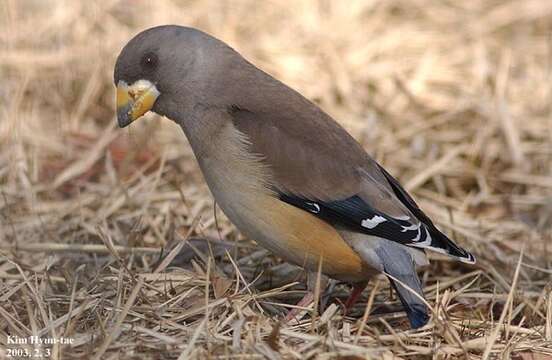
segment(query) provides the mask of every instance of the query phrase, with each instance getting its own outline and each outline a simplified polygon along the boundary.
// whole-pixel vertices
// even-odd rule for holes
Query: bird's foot
[[[349,313],[352,308],[356,303],[360,297],[360,296],[367,285],[367,283],[360,283],[358,284],[354,284],[353,287],[351,294],[343,305],[344,309],[344,316],[345,316]]]

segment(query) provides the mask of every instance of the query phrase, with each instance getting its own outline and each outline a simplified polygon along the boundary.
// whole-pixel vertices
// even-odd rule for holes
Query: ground
[[[471,0],[462,2],[421,0],[299,1],[33,1],[1,0],[0,5],[0,332],[1,357],[132,359],[215,358],[438,358],[485,358],[550,359],[552,352],[552,31],[552,2],[545,0]],[[369,152],[404,184],[439,227],[479,258],[476,266],[461,265],[436,254],[422,274],[427,298],[434,312],[428,326],[412,332],[385,278],[373,281],[352,313],[344,317],[340,306],[350,288],[335,283],[320,312],[311,306],[299,320],[282,324],[282,314],[304,294],[304,272],[278,260],[242,236],[215,206],[182,133],[172,121],[152,115],[123,130],[116,127],[112,73],[116,55],[133,34],[150,26],[169,23],[198,27],[226,41],[254,63],[317,103],[350,131]],[[32,336],[72,343],[47,345],[12,343]]]

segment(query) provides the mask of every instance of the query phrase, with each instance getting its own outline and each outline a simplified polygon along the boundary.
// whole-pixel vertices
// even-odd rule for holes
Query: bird
[[[475,264],[475,257],[440,231],[395,178],[370,156],[358,142],[328,114],[298,92],[257,67],[224,42],[198,29],[176,25],[163,25],[147,29],[134,36],[122,49],[116,60],[114,72],[118,126],[124,128],[150,111],[165,117],[180,125],[192,149],[204,178],[216,202],[232,223],[245,235],[284,260],[313,272],[319,269],[325,276],[354,285],[347,304],[354,303],[369,281],[380,273],[386,276],[397,293],[412,328],[420,328],[430,320],[430,313],[417,269],[428,264],[426,251],[433,251],[447,255],[463,263]]]

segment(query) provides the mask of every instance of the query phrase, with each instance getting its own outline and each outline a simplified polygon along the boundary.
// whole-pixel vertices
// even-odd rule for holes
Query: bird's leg
[[[338,283],[338,281],[333,279],[329,279],[328,282],[326,289],[321,295],[319,309],[320,307],[320,312],[323,313],[327,307],[328,303],[330,302],[331,296],[334,290]]]
[[[287,314],[284,321],[286,323],[294,319],[296,319],[300,312],[304,311],[304,309],[301,309],[307,307],[310,303],[314,301],[314,292],[312,291],[307,291],[307,292],[301,300],[297,303],[296,307],[291,309]]]
[[[308,272],[307,275],[307,292],[301,300],[297,304],[297,308],[294,308],[289,311],[285,318],[285,322],[287,322],[298,317],[298,315],[305,309],[300,309],[307,307],[310,303],[314,301],[316,295],[320,299],[321,295],[324,291],[328,284],[329,278],[319,272]]]
[[[344,305],[344,315],[347,315],[354,305],[358,300],[363,291],[367,286],[368,282],[364,282],[360,283],[357,283],[353,284],[353,288],[350,295],[346,301]]]

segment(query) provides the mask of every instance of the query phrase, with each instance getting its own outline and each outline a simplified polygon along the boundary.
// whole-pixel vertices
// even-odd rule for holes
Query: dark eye
[[[145,69],[150,70],[152,70],[156,68],[158,63],[158,59],[156,54],[151,52],[149,52],[144,55],[142,59],[142,65]]]

